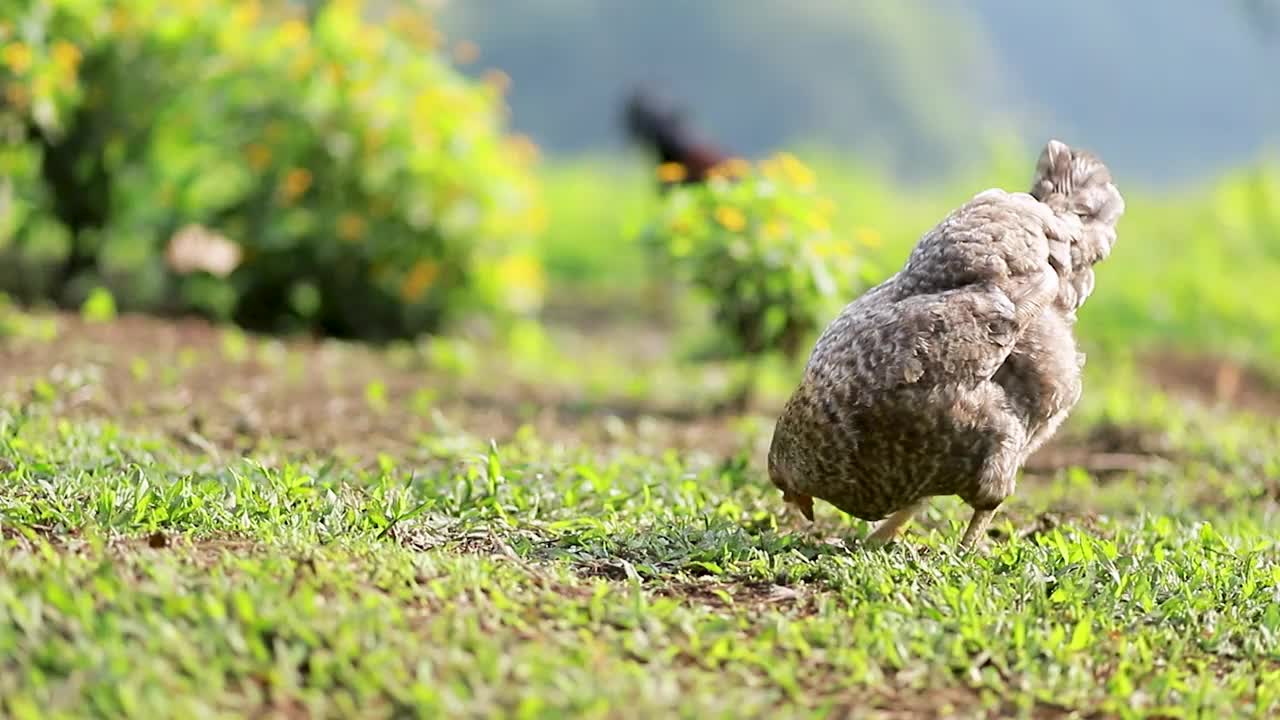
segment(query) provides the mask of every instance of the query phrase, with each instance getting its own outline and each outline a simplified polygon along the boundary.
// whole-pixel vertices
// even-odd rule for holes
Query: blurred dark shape
[[[660,164],[679,164],[684,170],[678,177],[660,176],[661,187],[665,189],[675,184],[701,183],[712,168],[730,159],[730,155],[713,142],[701,135],[693,126],[685,109],[677,105],[669,98],[647,87],[639,87],[632,92],[626,103],[624,118],[627,132],[633,140],[649,148],[656,156]]]
[[[110,197],[110,177],[102,155],[107,141],[107,129],[94,122],[93,111],[86,105],[76,111],[64,131],[56,132],[28,121],[27,137],[41,148],[41,173],[52,198],[54,215],[68,230],[72,244],[53,281],[53,299],[61,304],[75,305],[80,298],[75,296],[73,284],[82,274],[92,271],[96,264],[95,254],[86,239],[91,233],[104,227],[108,220]]]

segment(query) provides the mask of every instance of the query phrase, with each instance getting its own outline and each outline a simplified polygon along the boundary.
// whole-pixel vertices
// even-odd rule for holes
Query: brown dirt
[[[395,364],[371,349],[357,345],[302,339],[279,341],[251,337],[247,357],[233,359],[224,354],[220,329],[198,320],[164,321],[129,315],[109,324],[86,323],[73,315],[59,315],[55,341],[0,339],[0,394],[49,403],[53,411],[69,417],[110,418],[125,427],[164,432],[192,450],[208,454],[246,452],[277,448],[295,452],[341,452],[369,458],[380,452],[413,452],[423,435],[463,434],[505,441],[525,423],[550,440],[588,444],[616,444],[622,434],[635,444],[686,449],[701,448],[731,455],[740,443],[723,421],[680,408],[647,407],[631,402],[594,404],[577,399],[572,389],[542,386],[509,377],[480,376],[465,380],[428,369],[421,363]],[[385,386],[385,406],[377,407],[365,396],[369,383],[376,380]],[[55,398],[42,401],[33,390],[38,379],[59,387]],[[427,393],[420,407],[411,407],[416,393]],[[195,362],[175,372],[183,355]],[[265,342],[276,349],[265,354],[258,349]],[[141,359],[148,370],[135,372]]]
[[[1145,356],[1143,364],[1148,376],[1155,386],[1171,394],[1190,397],[1208,405],[1248,411],[1267,416],[1280,416],[1280,380],[1229,359],[1170,352]]]
[[[107,324],[86,323],[71,313],[55,316],[60,331],[54,341],[0,338],[0,393],[49,404],[64,416],[111,418],[124,427],[164,432],[193,451],[213,455],[277,450],[293,453],[342,453],[371,459],[379,452],[411,454],[422,449],[421,437],[456,434],[508,440],[521,425],[531,425],[547,440],[609,448],[624,443],[640,449],[698,450],[722,458],[747,450],[755,456],[763,452],[760,438],[746,439],[731,419],[687,407],[660,407],[625,401],[603,403],[583,401],[576,390],[487,372],[465,380],[429,369],[421,362],[394,363],[375,351],[358,345],[303,339],[280,340],[250,337],[247,357],[233,358],[224,353],[222,331],[200,320],[161,320],[129,315]],[[1201,402],[1280,416],[1280,388],[1263,374],[1217,358],[1166,354],[1149,356],[1143,361],[1149,377],[1165,391]],[[1027,470],[1038,474],[1078,465],[1098,475],[1153,469],[1172,460],[1156,436],[1130,428],[1102,426],[1083,437],[1062,436],[1031,459]],[[665,352],[660,335],[623,329],[599,341],[635,357]],[[378,408],[366,398],[366,388],[373,379],[385,385],[385,405]],[[54,398],[39,399],[33,389],[38,378],[58,387]],[[415,394],[428,393],[417,408],[412,407]],[[183,356],[192,365],[178,370]]]
[[[1153,471],[1168,468],[1176,458],[1176,454],[1159,432],[1147,429],[1108,424],[1093,426],[1084,436],[1060,435],[1026,461],[1025,471],[1034,474],[1048,475],[1064,468],[1079,467],[1098,477]]]

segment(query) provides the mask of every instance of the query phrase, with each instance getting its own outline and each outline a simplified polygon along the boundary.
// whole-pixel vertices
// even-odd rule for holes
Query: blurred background
[[[591,333],[636,325],[664,339],[644,352],[685,362],[793,366],[838,306],[898,268],[916,239],[953,208],[987,187],[1025,188],[1043,142],[1052,137],[1096,151],[1110,165],[1129,204],[1117,247],[1080,322],[1086,346],[1119,356],[1152,351],[1211,351],[1274,375],[1280,344],[1280,303],[1265,302],[1280,281],[1280,89],[1270,76],[1280,64],[1275,7],[1266,2],[1072,3],[1070,8],[992,0],[609,2],[582,0],[182,0],[20,0],[0,9],[0,286],[12,304],[108,315],[121,311],[203,316],[261,332],[307,333],[380,342],[456,334],[515,346],[517,358],[543,357],[542,370],[558,367],[556,327]]]
[[[609,3],[587,0],[477,0],[439,3],[442,26],[452,35],[472,39],[480,49],[479,63],[504,68],[514,80],[509,98],[514,124],[553,153],[607,152],[622,148],[612,113],[622,89],[639,80],[654,83],[688,103],[706,127],[739,153],[760,154],[782,146],[817,147],[891,169],[905,177],[929,179],[983,159],[986,143],[1014,138],[1037,144],[1052,134],[1093,146],[1129,184],[1184,184],[1253,159],[1275,143],[1280,122],[1280,89],[1270,76],[1280,64],[1280,44],[1273,40],[1267,3],[1182,0],[1117,4],[1099,0],[1081,0],[1069,6],[984,0],[909,0],[893,3],[818,1],[795,4],[774,1]]]

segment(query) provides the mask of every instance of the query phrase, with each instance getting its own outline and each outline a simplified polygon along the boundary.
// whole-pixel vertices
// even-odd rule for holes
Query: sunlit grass
[[[959,502],[939,501],[895,548],[869,553],[856,545],[866,526],[823,507],[816,527],[794,530],[775,493],[749,465],[710,464],[693,456],[550,446],[531,436],[496,447],[473,441],[438,449],[429,463],[384,458],[375,468],[330,461],[216,461],[104,422],[66,423],[39,405],[0,410],[0,521],[5,539],[0,547],[0,707],[15,718],[47,713],[172,717],[294,708],[318,714],[603,715],[658,713],[733,715],[777,714],[818,716],[854,697],[873,708],[920,707],[923,698],[962,699],[963,712],[1087,706],[1118,714],[1179,709],[1264,715],[1280,703],[1280,566],[1273,546],[1278,517],[1266,496],[1278,456],[1274,426],[1229,421],[1183,440],[1184,465],[1110,485],[1073,472],[1049,482],[1028,482],[1000,520],[988,553],[960,557],[951,550],[966,514]],[[1231,455],[1241,433],[1272,474]]]

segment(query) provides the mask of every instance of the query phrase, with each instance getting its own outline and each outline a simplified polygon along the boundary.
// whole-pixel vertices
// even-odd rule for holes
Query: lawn
[[[741,417],[706,411],[729,384],[724,366],[689,361],[683,352],[702,329],[679,302],[670,316],[636,310],[647,293],[633,248],[600,246],[627,233],[628,213],[600,213],[604,169],[566,168],[551,181],[553,210],[545,251],[560,296],[596,295],[587,312],[568,312],[560,299],[543,326],[496,340],[462,334],[376,348],[349,343],[256,336],[201,322],[0,309],[0,708],[5,717],[826,717],[830,716],[1269,717],[1280,711],[1280,398],[1276,306],[1260,302],[1280,271],[1273,245],[1207,229],[1234,195],[1210,207],[1136,199],[1080,328],[1090,354],[1084,401],[1062,433],[1032,460],[980,551],[962,556],[953,550],[969,511],[955,498],[940,498],[895,544],[875,552],[859,545],[869,526],[822,504],[812,526],[787,511],[762,470],[774,416],[798,371],[771,365],[758,404]],[[882,238],[868,253],[887,270],[913,239],[964,192],[902,198],[838,176],[831,181],[849,223]],[[631,177],[621,207],[641,207],[648,179]],[[613,297],[571,278],[610,277],[625,286]],[[1180,253],[1151,251],[1162,242],[1177,242]]]

